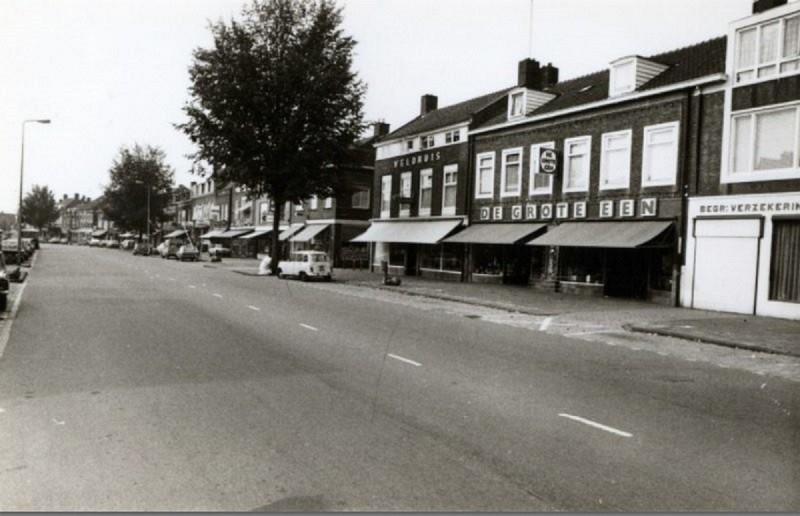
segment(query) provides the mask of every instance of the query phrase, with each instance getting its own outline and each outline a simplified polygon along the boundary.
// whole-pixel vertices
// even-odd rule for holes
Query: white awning
[[[293,235],[302,229],[304,227],[299,225],[297,226],[293,226],[288,228],[281,232],[279,236],[279,241],[284,241],[288,239]]]
[[[174,238],[181,237],[186,235],[186,231],[181,229],[182,230],[176,230],[164,236],[166,237],[163,238]]]
[[[314,225],[308,225],[301,231],[297,234],[289,239],[290,242],[308,242],[330,226],[327,224],[316,224]]]
[[[240,228],[236,229],[231,229],[223,232],[219,235],[216,236],[219,238],[234,238],[243,235],[252,231],[252,228]]]
[[[528,238],[547,226],[543,223],[485,223],[481,224],[475,224],[444,240],[445,242],[452,243],[487,244],[514,244]]]
[[[554,228],[549,229],[547,233],[527,244],[534,246],[598,247],[603,248],[635,248],[647,244],[654,245],[650,243],[671,227],[673,223],[669,221],[629,221],[595,222],[571,222],[563,223]],[[655,245],[664,245],[664,242],[656,242]]]
[[[366,232],[351,240],[351,242],[379,242],[432,244],[437,243],[445,237],[461,224],[461,220],[447,219],[449,220],[437,220],[385,222],[373,222]]]
[[[268,235],[273,230],[269,229],[258,229],[254,231],[254,232],[237,237],[237,238],[242,239],[252,239],[257,238]]]
[[[204,234],[199,237],[201,239],[206,239],[218,237],[226,231],[224,230],[212,230]]]

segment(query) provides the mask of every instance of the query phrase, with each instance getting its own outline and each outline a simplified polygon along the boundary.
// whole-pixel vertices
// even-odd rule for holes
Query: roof
[[[418,116],[396,130],[384,136],[380,140],[390,140],[404,137],[456,124],[470,121],[472,115],[501,98],[512,88],[505,89],[477,97],[455,104],[443,107]]]
[[[637,89],[638,93],[725,72],[726,44],[725,36],[684,47],[645,58],[670,67]],[[571,108],[608,99],[609,70],[603,70],[561,82],[545,90],[550,93],[554,93],[558,96],[532,112],[528,116],[535,116]],[[480,124],[481,128],[503,123],[507,120],[506,113],[502,112]]]

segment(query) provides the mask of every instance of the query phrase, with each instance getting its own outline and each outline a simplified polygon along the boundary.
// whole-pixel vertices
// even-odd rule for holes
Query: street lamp
[[[22,227],[22,216],[23,192],[24,160],[25,124],[30,123],[49,124],[52,122],[48,119],[29,119],[23,121],[22,126],[21,160],[20,173],[19,200],[18,212],[17,216],[18,220],[17,258],[17,265],[21,267],[22,247],[22,239],[21,235]]]

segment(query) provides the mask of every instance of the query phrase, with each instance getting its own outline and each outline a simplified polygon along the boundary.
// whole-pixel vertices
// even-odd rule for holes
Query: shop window
[[[632,130],[611,133],[607,133],[602,136],[602,145],[600,179],[600,189],[624,189],[629,187],[631,146],[631,142]]]
[[[462,267],[463,246],[459,244],[438,244],[434,245],[427,245],[421,246],[419,251],[420,261],[420,267],[425,269],[456,272],[460,272]]]
[[[403,172],[400,177],[400,186],[401,198],[410,199],[412,194],[412,172]],[[401,217],[406,217],[410,216],[410,203],[401,203],[399,213]]]
[[[604,279],[604,249],[584,247],[561,247],[559,253],[559,268],[558,279],[562,281],[595,284],[602,284]]]
[[[773,220],[769,299],[775,301],[800,303],[800,219],[793,219],[783,220],[777,219]]]
[[[380,214],[380,218],[390,218],[391,189],[391,183],[392,179],[391,175],[384,175],[381,179],[381,195]]]
[[[490,199],[493,197],[495,152],[481,153],[477,157],[477,172],[476,177],[475,198],[478,199],[486,198]]]
[[[564,149],[564,177],[563,192],[584,192],[588,190],[590,171],[590,159],[591,137],[586,135],[585,137],[573,138],[565,140]]]
[[[352,196],[351,200],[351,204],[352,208],[357,209],[369,209],[370,189],[362,189],[355,192]]]
[[[498,276],[502,275],[503,270],[502,247],[495,245],[474,245],[472,248],[472,254],[473,274],[492,275]]]
[[[389,264],[393,266],[406,267],[406,262],[407,246],[404,244],[389,244]]]
[[[783,108],[763,110],[737,115],[732,118],[731,129],[730,172],[723,180],[735,181],[740,180],[783,179],[798,177],[798,118],[800,118],[800,105]]]
[[[642,160],[642,187],[675,185],[678,161],[678,141],[679,122],[668,123],[644,127],[644,144]]]
[[[540,150],[544,148],[553,149],[555,146],[554,142],[538,144],[530,146],[530,168],[529,191],[529,195],[548,195],[552,193],[553,178],[553,174],[545,174],[539,173],[539,160]]]
[[[773,21],[740,30],[737,34],[736,41],[735,66],[736,70],[735,77],[738,83],[790,74],[800,71],[800,16],[793,16],[783,20]]]
[[[516,148],[512,149],[507,149],[502,151],[501,188],[501,197],[510,197],[519,196],[521,192],[521,174],[522,148]]]
[[[652,249],[650,258],[649,289],[654,290],[668,292],[672,290],[673,251],[668,247],[663,249]]]
[[[431,214],[432,194],[432,177],[433,173],[432,169],[420,170],[420,189],[419,212],[419,216],[427,216]]]
[[[458,164],[452,164],[444,167],[443,176],[443,189],[442,212],[443,215],[453,215],[456,211],[456,196],[457,190],[458,168]]]

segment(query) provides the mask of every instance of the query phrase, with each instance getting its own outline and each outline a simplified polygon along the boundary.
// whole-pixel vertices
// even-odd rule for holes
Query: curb
[[[664,328],[660,328],[622,324],[623,328],[630,332],[653,334],[686,340],[710,344],[736,349],[740,349],[759,352],[800,358],[800,354],[768,348],[752,344],[741,342],[726,340],[721,338],[691,335],[682,332]]]

